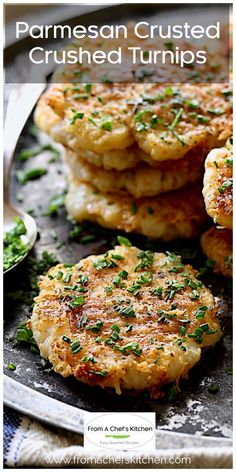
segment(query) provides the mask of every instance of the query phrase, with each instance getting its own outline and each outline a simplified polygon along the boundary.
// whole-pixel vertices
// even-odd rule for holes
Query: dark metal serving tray
[[[76,428],[74,419],[79,418],[82,410],[101,412],[130,412],[134,411],[145,412],[152,411],[156,412],[157,428],[161,430],[215,438],[230,438],[232,424],[232,376],[227,374],[232,362],[231,294],[228,281],[211,273],[203,280],[211,289],[217,300],[224,336],[215,348],[205,352],[201,363],[190,372],[189,379],[181,383],[181,391],[173,401],[158,401],[150,399],[147,394],[117,396],[98,388],[90,388],[72,379],[65,379],[54,373],[46,374],[43,370],[40,357],[22,345],[15,345],[13,340],[18,324],[25,321],[30,315],[29,307],[6,296],[4,340],[4,359],[6,380],[4,397],[5,403],[19,410],[53,424],[82,432],[82,424],[78,419]],[[74,263],[92,253],[99,254],[110,248],[116,233],[109,231],[101,231],[100,239],[83,245],[68,236],[72,224],[67,220],[65,211],[62,207],[55,217],[43,216],[47,211],[50,198],[63,192],[66,186],[64,174],[66,170],[62,159],[49,163],[52,154],[44,152],[22,164],[17,158],[20,148],[30,148],[37,143],[36,139],[42,140],[42,136],[32,137],[31,133],[32,117],[30,117],[21,137],[12,172],[11,189],[12,201],[24,209],[33,210],[41,236],[31,254],[38,259],[43,251],[54,252],[60,262]],[[184,260],[191,263],[197,268],[202,266],[205,260],[199,247],[199,240],[194,241],[179,241],[169,244],[153,243],[153,249],[157,251],[170,250],[179,252],[187,256]],[[14,171],[32,166],[47,167],[49,172],[39,180],[31,181],[24,186],[19,185],[14,175]],[[25,275],[27,261],[5,279],[5,293],[14,292],[20,288]],[[148,243],[144,238],[133,235],[130,240],[141,249]],[[208,386],[213,383],[219,385],[219,391],[214,394],[209,392]],[[14,373],[6,368],[9,362],[14,363],[17,367]],[[116,6],[116,12],[120,12],[124,16],[123,6]],[[63,402],[53,406],[49,398]],[[99,14],[103,19],[103,10],[96,12],[98,22]],[[35,391],[44,395],[35,397]],[[50,140],[44,137],[44,143]],[[56,232],[57,241],[53,240]]]

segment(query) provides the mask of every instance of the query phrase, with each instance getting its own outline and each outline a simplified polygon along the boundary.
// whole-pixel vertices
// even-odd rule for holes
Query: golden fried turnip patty
[[[232,132],[232,106],[229,99],[225,94],[221,84],[203,84],[199,85],[183,84],[172,86],[153,84],[90,84],[89,94],[86,90],[86,84],[68,84],[52,84],[40,100],[35,113],[35,119],[38,126],[48,133],[55,139],[76,151],[91,152],[100,155],[108,152],[112,163],[112,151],[122,151],[136,144],[151,160],[159,161],[180,159],[196,147],[205,149],[209,151],[212,147],[222,145]],[[126,155],[122,152],[124,161]],[[134,158],[129,154],[130,160]]]
[[[213,219],[215,223],[232,230],[233,220],[233,153],[232,144],[229,139],[223,148],[216,148],[211,150],[206,159],[205,164],[204,184],[203,193],[207,212]]]
[[[134,232],[139,233],[154,239],[160,239],[165,241],[169,241],[178,238],[192,238],[199,235],[208,218],[205,211],[203,199],[200,186],[197,184],[190,185],[184,188],[153,197],[145,197],[137,199],[128,194],[108,193],[107,194],[98,192],[95,187],[87,183],[83,183],[77,179],[73,179],[69,181],[69,191],[65,199],[66,208],[70,216],[78,222],[81,222],[86,220],[96,222],[102,226],[127,232]]]
[[[216,307],[212,293],[197,279],[197,273],[190,265],[184,266],[179,257],[172,253],[160,254],[141,250],[130,246],[124,237],[120,242],[124,244],[116,247],[105,254],[98,256],[91,255],[73,266],[60,264],[50,270],[40,283],[40,293],[35,299],[35,304],[30,323],[34,337],[39,347],[41,355],[52,363],[53,369],[64,377],[73,376],[87,384],[114,388],[118,394],[127,389],[141,390],[150,389],[154,395],[168,382],[178,382],[200,359],[202,349],[215,344],[221,338],[221,330],[216,315]]]
[[[127,191],[136,198],[144,196],[154,196],[166,192],[184,187],[187,183],[199,181],[203,173],[203,156],[197,152],[191,151],[189,155],[177,161],[165,161],[157,163],[157,167],[152,167],[146,163],[139,163],[135,168],[118,172],[114,170],[106,170],[88,163],[87,161],[75,153],[67,149],[66,154],[66,160],[74,176],[85,182],[94,184],[92,185],[103,193],[114,192],[122,192]]]

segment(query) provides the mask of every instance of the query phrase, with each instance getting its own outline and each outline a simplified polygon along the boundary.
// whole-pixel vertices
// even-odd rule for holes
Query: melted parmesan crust
[[[135,165],[135,159],[132,153],[132,146],[137,145],[143,152],[143,157],[148,156],[149,160],[154,161],[174,160],[183,158],[187,153],[197,147],[207,152],[213,147],[222,145],[232,132],[232,105],[222,91],[222,84],[182,84],[175,86],[166,86],[154,84],[93,84],[90,94],[85,98],[75,98],[76,94],[73,90],[73,84],[52,84],[40,100],[35,113],[35,120],[39,127],[50,134],[53,138],[77,152],[91,152],[98,156],[108,152],[112,166],[112,154],[115,150],[120,152],[131,148],[131,152],[126,156],[122,153],[124,161],[128,155],[130,160],[126,167]],[[51,127],[47,122],[50,113]],[[109,129],[105,126],[108,121]],[[83,84],[80,89],[83,93]]]
[[[197,272],[190,266],[184,266],[178,256],[169,253],[168,255],[141,251],[134,247],[118,246],[101,256],[89,256],[78,264],[68,267],[60,264],[50,270],[40,283],[40,293],[36,298],[30,325],[42,356],[51,362],[54,370],[64,377],[73,376],[86,384],[114,388],[118,394],[127,389],[143,390],[148,388],[154,396],[167,382],[178,382],[180,378],[187,376],[188,372],[200,359],[202,349],[215,344],[220,338],[222,333],[216,315],[217,311],[212,293],[197,279]]]

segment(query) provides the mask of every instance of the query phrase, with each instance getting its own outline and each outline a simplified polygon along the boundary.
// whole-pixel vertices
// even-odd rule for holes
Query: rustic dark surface
[[[30,308],[25,304],[14,301],[10,295],[6,296],[5,317],[4,354],[5,366],[12,361],[17,367],[14,372],[5,369],[7,375],[30,387],[54,398],[89,411],[156,411],[158,426],[173,431],[228,437],[231,433],[232,407],[232,376],[225,372],[231,365],[232,356],[230,290],[230,280],[213,275],[210,270],[203,281],[210,287],[217,298],[224,336],[218,345],[204,354],[201,364],[192,370],[188,380],[181,383],[181,391],[173,402],[150,400],[147,394],[139,394],[138,396],[116,395],[97,388],[90,388],[72,379],[64,379],[54,373],[46,374],[43,369],[39,355],[32,353],[27,346],[15,345],[13,338],[19,323],[25,321],[30,315]],[[23,133],[12,171],[11,189],[12,201],[19,206],[32,212],[36,219],[40,236],[31,254],[38,259],[44,250],[55,254],[60,262],[76,262],[92,253],[101,253],[110,248],[116,238],[116,232],[102,230],[99,238],[87,244],[80,244],[78,240],[71,239],[68,234],[73,225],[67,219],[64,208],[59,209],[57,216],[45,216],[51,196],[62,193],[66,186],[64,165],[62,156],[55,162],[50,162],[53,154],[45,152],[22,163],[18,158],[20,148],[32,148],[37,142],[35,137],[30,136],[32,121]],[[151,243],[154,250],[161,251],[166,249],[180,252],[184,257],[184,261],[192,263],[194,267],[199,268],[205,264],[205,259],[200,250],[198,241],[178,241],[170,244]],[[9,294],[22,287],[25,289],[24,281],[27,265],[27,260],[5,278],[5,292]],[[16,170],[29,168],[36,166],[45,167],[49,170],[46,175],[23,186],[18,183],[14,175]],[[139,248],[146,248],[149,242],[144,238],[135,235],[130,238]],[[219,391],[215,394],[208,392],[208,385],[213,383],[219,384]],[[91,224],[87,232],[91,235]]]

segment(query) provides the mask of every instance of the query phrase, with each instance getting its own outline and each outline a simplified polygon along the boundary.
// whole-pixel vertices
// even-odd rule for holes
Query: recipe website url
[[[74,457],[63,458],[59,458],[45,457],[45,463],[48,465],[59,466],[60,467],[67,465],[67,466],[80,465],[99,465],[103,466],[118,465],[155,465],[170,465],[187,466],[191,465],[191,458],[187,456],[183,457],[174,456],[166,457],[149,456],[145,457],[114,457],[106,456],[100,457],[92,456],[88,457],[78,456],[72,456]]]

